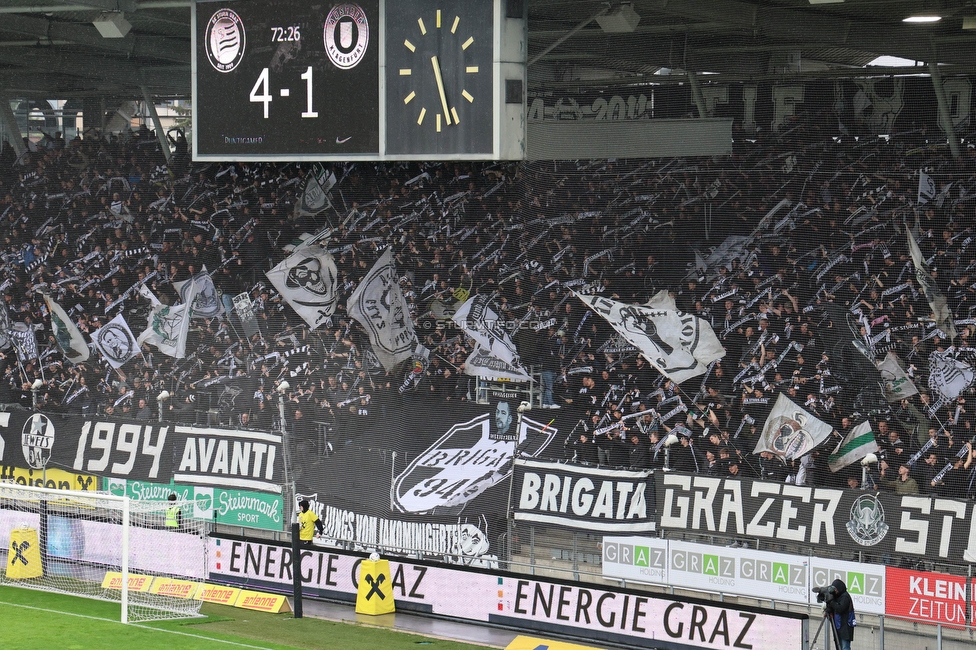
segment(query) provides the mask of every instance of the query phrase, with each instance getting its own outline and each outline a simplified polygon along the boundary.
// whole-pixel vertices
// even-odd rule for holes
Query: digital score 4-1
[[[379,0],[333,1],[197,0],[194,7],[194,103],[194,157],[199,160],[353,159],[357,157],[376,157],[379,152]]]

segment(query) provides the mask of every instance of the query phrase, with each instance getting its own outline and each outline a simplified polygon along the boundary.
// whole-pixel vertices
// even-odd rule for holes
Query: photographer
[[[824,603],[824,616],[830,618],[830,623],[834,625],[835,639],[839,645],[839,650],[850,650],[854,635],[854,629],[856,622],[853,602],[844,582],[837,578],[832,584],[818,591],[817,602]]]

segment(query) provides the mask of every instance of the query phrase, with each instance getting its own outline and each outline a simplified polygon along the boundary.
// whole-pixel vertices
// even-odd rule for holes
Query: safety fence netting
[[[75,425],[85,441],[97,440],[118,462],[88,462],[92,451],[76,439],[55,446],[53,470],[87,471],[104,479],[131,479],[130,438],[87,437],[86,421],[158,419],[188,427],[179,430],[180,452],[152,479],[187,481],[206,474],[208,485],[222,491],[241,483],[220,476],[248,474],[248,493],[229,494],[243,504],[292,481],[325,520],[327,537],[370,548],[470,558],[495,554],[513,512],[536,510],[536,522],[646,532],[659,519],[648,471],[665,468],[734,481],[737,476],[799,487],[892,491],[959,503],[953,519],[964,519],[972,487],[972,151],[964,141],[955,160],[931,112],[925,122],[875,121],[864,111],[838,113],[828,101],[784,115],[753,115],[759,126],[749,131],[733,116],[733,155],[716,158],[532,161],[523,163],[175,163],[171,177],[151,137],[74,143],[29,154],[20,164],[3,168],[6,200],[4,232],[11,262],[3,268],[9,320],[4,391],[45,411],[82,415]],[[879,530],[880,502],[858,502],[855,527]],[[902,86],[906,115],[934,105]],[[281,526],[280,507],[261,505],[269,527]],[[210,439],[198,429],[233,431]]]

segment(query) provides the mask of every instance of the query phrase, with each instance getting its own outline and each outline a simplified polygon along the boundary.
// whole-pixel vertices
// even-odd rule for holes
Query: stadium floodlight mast
[[[7,570],[0,572],[0,584],[121,603],[122,623],[198,616],[202,601],[195,598],[200,583],[207,578],[207,520],[184,515],[180,529],[165,527],[166,511],[173,501],[133,500],[127,496],[83,491],[58,490],[0,482],[0,529],[10,531],[10,536],[0,554],[6,557]],[[176,501],[177,506],[191,513],[192,502]]]

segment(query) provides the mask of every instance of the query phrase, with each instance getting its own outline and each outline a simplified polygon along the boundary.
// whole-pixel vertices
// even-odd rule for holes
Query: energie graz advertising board
[[[802,649],[810,626],[806,616],[784,612],[728,606],[718,603],[581,584],[566,583],[488,571],[472,571],[391,559],[389,579],[398,611],[414,611],[532,631],[565,634],[624,645],[672,649],[701,648],[718,650],[775,648],[787,650]],[[291,591],[291,548],[286,546],[213,536],[210,540],[209,579],[222,582],[284,592]],[[308,549],[302,553],[302,578],[306,594],[351,602],[357,597],[360,557],[322,549]]]

